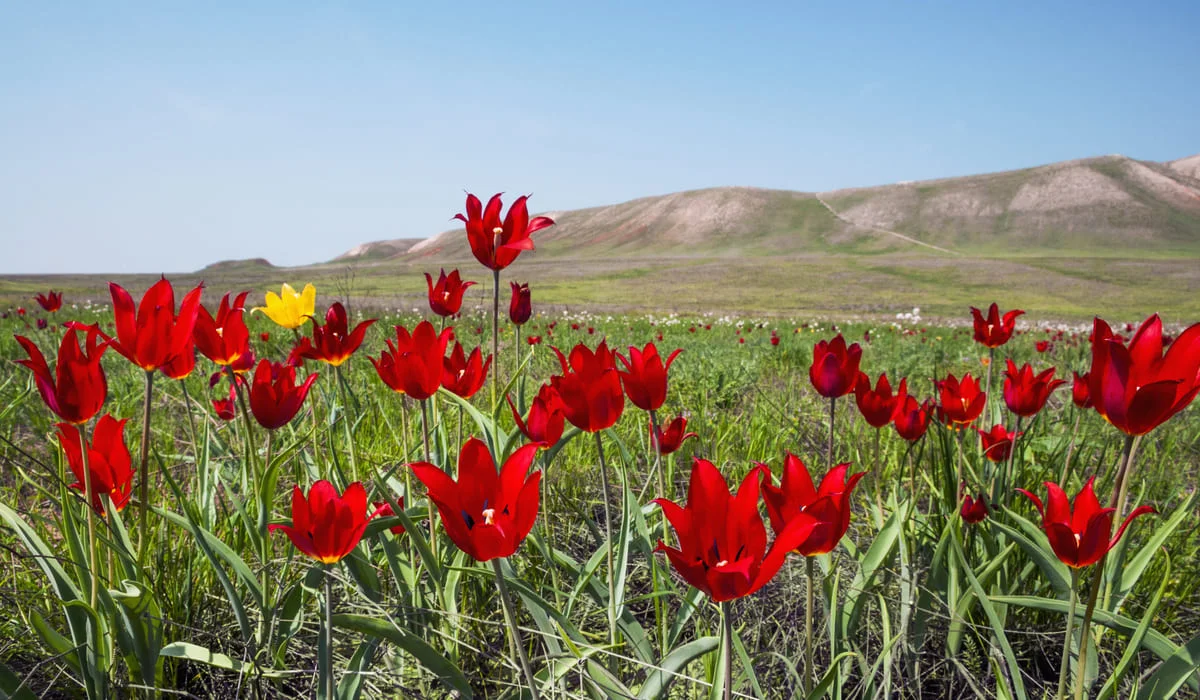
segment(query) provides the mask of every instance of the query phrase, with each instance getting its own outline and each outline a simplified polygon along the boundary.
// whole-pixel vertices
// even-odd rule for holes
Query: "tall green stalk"
[[[811,693],[814,671],[813,646],[813,614],[815,606],[815,559],[808,555],[805,559],[806,565],[806,600],[804,666],[804,673],[802,686],[805,697]]]
[[[144,565],[149,536],[148,528],[150,474],[149,469],[149,450],[151,430],[151,416],[154,372],[150,370],[145,372],[145,385],[143,409],[143,420],[140,450],[139,493],[139,520],[138,561]]]
[[[495,558],[491,561],[498,590],[500,595],[508,632],[510,651],[517,658],[526,683],[530,690],[533,700],[540,700],[537,684],[527,655],[520,637],[520,631],[517,625],[515,613],[502,569],[500,558]]]
[[[1073,628],[1078,596],[1077,592],[1078,580],[1078,571],[1071,567],[1071,586],[1067,622],[1063,646],[1059,680],[1055,696],[1056,700],[1063,700],[1066,696],[1066,689],[1069,672],[1069,661]],[[1082,644],[1086,646],[1086,638],[1082,638]]]
[[[723,635],[723,662],[725,673],[723,681],[723,700],[732,700],[733,673],[732,664],[732,648],[733,644],[732,635],[731,601],[725,601],[720,604]]]
[[[89,463],[88,447],[86,433],[86,424],[79,426],[79,431],[83,476],[86,503],[89,569],[90,588],[89,605],[92,609],[96,609],[98,597],[99,565],[98,559],[97,540],[95,530],[95,512],[93,506],[93,488],[91,471]]]
[[[500,363],[498,351],[499,307],[499,293],[500,273],[499,269],[493,269],[493,308],[492,331],[492,352],[493,362],[491,408],[491,415],[495,415],[498,402],[499,367]]]
[[[612,522],[610,507],[610,498],[611,494],[600,431],[594,432],[599,458],[603,493],[602,498],[605,524],[607,572],[607,586],[608,592],[607,609],[609,628],[609,641],[614,648],[617,643],[615,599],[614,558]]]

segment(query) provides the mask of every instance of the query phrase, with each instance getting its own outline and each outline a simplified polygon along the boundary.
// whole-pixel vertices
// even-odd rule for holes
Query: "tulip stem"
[[[987,399],[984,404],[982,421],[985,426],[988,424],[988,417],[991,414],[990,407],[992,395],[991,390],[993,367],[995,363],[995,347],[988,347],[988,359],[985,383],[985,396]]]
[[[495,558],[491,560],[498,590],[500,595],[505,618],[508,629],[510,651],[518,660],[526,682],[531,692],[533,700],[540,700],[536,682],[529,660],[520,637],[520,631],[517,625],[515,613],[501,565],[501,558]]]
[[[499,269],[493,269],[493,308],[492,331],[492,354],[494,366],[492,378],[491,415],[495,415],[498,403],[498,389],[500,360],[498,352],[499,312],[499,305],[500,295],[499,291],[500,275]]]
[[[1078,599],[1077,589],[1078,583],[1078,569],[1070,568],[1071,584],[1069,608],[1063,646],[1059,680],[1055,700],[1064,700],[1070,663],[1069,662],[1072,634]],[[1086,638],[1082,641],[1086,644]]]
[[[333,635],[332,612],[333,606],[332,589],[333,575],[332,571],[333,565],[326,565],[323,578],[324,600],[324,623],[322,633],[319,675],[323,684],[322,690],[325,698],[332,700],[336,697],[335,692],[335,676],[333,666]]]
[[[1065,457],[1062,471],[1058,483],[1066,489],[1067,481],[1070,474],[1070,467],[1072,458],[1074,451],[1077,435],[1083,413],[1081,409],[1075,408],[1076,417],[1072,431],[1071,437]]]
[[[879,457],[882,428],[876,428],[874,438],[873,462],[874,490],[875,499],[880,523],[882,524],[884,517],[881,495],[881,487],[880,482],[882,478],[880,471],[880,464]]]
[[[521,363],[521,325],[514,325],[515,334],[514,345],[514,376],[519,372]],[[493,361],[498,364],[500,360],[497,356]]]
[[[657,498],[666,498],[666,486],[661,464],[662,460],[660,438],[660,431],[656,411],[648,410],[651,429],[650,443],[654,456],[653,470],[657,484]],[[665,600],[660,596],[656,595],[654,601],[655,614],[658,631],[658,635],[663,657],[667,655],[667,630]],[[660,573],[658,569],[657,557],[652,557],[650,561],[653,587],[655,594],[659,592]],[[666,531],[666,519],[661,508],[659,510],[664,538]]]
[[[603,493],[602,498],[605,526],[607,557],[607,581],[608,595],[607,606],[610,644],[615,647],[617,643],[616,618],[615,603],[614,559],[612,525],[610,510],[610,488],[601,437],[601,431],[594,432],[599,458]]]
[[[834,448],[835,426],[835,415],[836,397],[830,397],[829,406],[829,428],[827,448],[827,468],[832,469],[834,465]]]
[[[1009,453],[1004,475],[1003,486],[1004,502],[1006,505],[1009,501],[1009,493],[1013,488],[1015,473],[1015,460],[1017,452],[1017,445],[1021,431],[1022,423],[1022,417],[1017,415],[1015,424],[1009,446]]]
[[[428,400],[423,398],[420,402],[421,410],[421,419],[424,461],[432,465],[431,456],[429,431]],[[436,562],[438,556],[437,539],[435,526],[437,509],[430,495],[428,509],[428,516],[430,539],[430,547],[433,558]]]
[[[732,700],[733,673],[732,664],[732,648],[733,644],[732,633],[731,605],[730,601],[723,601],[720,605],[723,633],[723,662],[724,666],[723,695],[724,700]]]
[[[89,570],[90,588],[89,605],[94,611],[97,605],[98,593],[98,557],[96,544],[93,484],[89,462],[88,447],[85,429],[87,425],[79,425],[79,432],[84,487],[86,501],[87,523],[87,531],[89,547]]]
[[[352,480],[359,481],[356,450],[352,432],[351,420],[349,410],[350,404],[348,399],[346,379],[342,371],[341,365],[334,365],[335,380],[338,385],[342,408],[341,420],[343,423],[346,442],[350,460]]]
[[[802,688],[806,697],[810,694],[812,687],[812,681],[814,669],[813,652],[813,615],[815,604],[815,591],[814,587],[815,571],[815,562],[813,556],[806,556],[805,560],[806,564],[806,607],[804,661],[804,671]]]
[[[151,369],[145,372],[145,389],[144,393],[142,434],[140,447],[141,453],[139,488],[138,496],[139,500],[139,546],[138,559],[139,563],[143,563],[148,544],[149,484],[150,479],[149,468],[149,452],[153,385],[154,373]]]

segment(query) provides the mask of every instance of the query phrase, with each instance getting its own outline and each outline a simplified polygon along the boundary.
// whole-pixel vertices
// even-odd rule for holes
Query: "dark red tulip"
[[[906,441],[914,442],[922,438],[927,430],[934,405],[932,399],[927,399],[919,404],[914,397],[908,395],[897,407],[893,420],[893,425],[897,433]]]
[[[1049,351],[1052,347],[1052,342],[1044,340],[1040,340],[1035,342],[1035,348],[1036,352],[1041,353],[1045,353]]]
[[[445,389],[465,399],[469,399],[476,394],[485,383],[492,359],[491,354],[484,362],[480,348],[475,348],[467,358],[461,344],[456,342],[449,356],[444,358],[442,385]]]
[[[693,432],[686,432],[687,420],[684,416],[679,416],[667,423],[665,430],[660,427],[652,436],[659,453],[664,456],[676,452],[681,446],[684,441],[690,438],[699,437]]]
[[[831,341],[823,340],[817,343],[813,350],[813,362],[809,369],[810,380],[815,389],[825,398],[836,398],[852,392],[858,379],[861,356],[861,347],[856,343],[848,346],[840,333]]]
[[[565,417],[570,423],[587,432],[596,432],[612,426],[619,420],[624,408],[624,395],[622,391],[621,379],[614,365],[614,357],[607,346],[603,340],[594,352],[581,343],[571,350],[569,361],[556,347],[552,347],[560,362],[562,374],[551,377],[551,385],[559,397]]]
[[[886,374],[880,375],[873,390],[869,378],[865,373],[860,372],[855,388],[856,403],[865,420],[874,428],[882,428],[890,423],[898,407],[902,405],[907,394],[906,378],[902,378],[894,394]]]
[[[373,504],[377,509],[377,515],[382,518],[393,517],[395,514],[390,503],[384,502],[376,502]],[[402,524],[393,526],[389,530],[392,534],[398,536],[407,532]],[[397,505],[403,509],[404,507],[404,498],[401,496],[396,496]]]
[[[972,524],[977,524],[987,518],[989,511],[984,494],[980,492],[975,499],[969,494],[964,495],[964,499],[960,511],[960,516],[965,523]]]
[[[1019,416],[1032,417],[1042,410],[1050,394],[1061,385],[1066,384],[1065,380],[1054,379],[1055,368],[1051,367],[1035,376],[1032,368],[1028,363],[1018,368],[1011,359],[1006,359],[1007,366],[1003,388],[1003,398],[1010,411]]]
[[[411,465],[415,475],[425,486],[431,499],[437,507],[449,537],[464,552],[476,560],[483,562],[512,555],[530,532],[538,516],[540,471],[528,472],[539,447],[530,444],[517,449],[505,462],[498,474],[494,460],[485,443],[472,436],[459,453],[457,482],[436,466],[422,462]]]
[[[124,439],[125,419],[117,420],[106,412],[96,423],[92,440],[87,447],[87,468],[89,472],[92,492],[92,509],[103,517],[106,513],[101,494],[108,497],[116,511],[121,511],[129,502],[132,489],[133,470],[130,453]],[[83,455],[80,433],[76,426],[69,423],[57,423],[58,437],[76,481],[70,487],[86,494]]]
[[[765,478],[762,483],[762,495],[772,527],[779,536],[795,518],[803,515],[816,521],[809,535],[794,547],[800,555],[809,556],[827,553],[837,545],[849,527],[851,511],[850,497],[855,486],[866,472],[848,475],[849,463],[839,464],[828,472],[817,489],[805,464],[795,455],[788,453],[785,458],[780,487],[775,487],[769,470],[764,464]]]
[[[47,312],[52,313],[56,312],[61,308],[63,296],[61,292],[56,292],[51,290],[46,294],[39,293],[35,295],[35,299],[40,306]]]
[[[126,290],[112,282],[110,286],[117,337],[111,343],[114,350],[148,372],[157,370],[190,348],[197,316],[200,308],[201,286],[197,286],[185,296],[176,315],[174,291],[170,282],[163,277],[145,293],[136,308],[132,298]]]
[[[502,223],[500,215],[503,206],[500,193],[492,196],[485,209],[476,195],[468,194],[466,201],[466,215],[459,214],[454,217],[465,223],[469,245],[475,258],[484,266],[493,270],[502,270],[515,261],[521,252],[535,250],[530,235],[555,223],[544,215],[530,219],[527,208],[527,195],[515,199]]]
[[[991,348],[996,348],[1006,344],[1011,337],[1015,327],[1016,318],[1025,312],[1019,309],[1008,311],[1001,318],[997,303],[991,303],[986,320],[978,308],[971,307],[974,326],[974,339],[985,346]]]
[[[1010,455],[1014,439],[1024,433],[1015,433],[1007,431],[1003,424],[997,424],[989,431],[976,429],[980,436],[983,455],[990,461],[998,463],[1005,462]]]
[[[1092,408],[1093,403],[1089,389],[1089,373],[1079,374],[1073,371],[1072,399],[1075,405],[1082,409]]]
[[[293,488],[291,525],[271,524],[268,532],[283,531],[300,551],[310,557],[325,564],[334,564],[352,552],[361,540],[369,521],[381,513],[379,508],[368,514],[366,491],[360,482],[351,483],[341,495],[329,481],[321,480],[313,484],[306,497],[298,485]]]
[[[318,377],[316,373],[309,375],[302,385],[296,385],[296,368],[264,359],[257,365],[250,387],[250,410],[260,425],[269,430],[274,430],[282,427],[292,420],[302,406],[309,390]]]
[[[460,312],[464,294],[466,290],[477,283],[473,281],[463,281],[457,269],[452,270],[449,275],[442,268],[436,284],[429,273],[424,273],[427,281],[429,303],[432,311],[439,316],[446,317],[454,316]]]
[[[224,421],[232,421],[236,415],[236,393],[234,387],[231,382],[228,397],[224,399],[213,399],[212,404],[215,412],[218,418]]]
[[[647,343],[643,350],[630,346],[628,359],[616,352],[615,357],[626,367],[625,371],[618,370],[625,392],[634,405],[644,410],[659,410],[665,401],[667,390],[667,374],[673,361],[683,351],[679,349],[671,352],[664,364],[654,343]]]
[[[260,333],[259,338],[260,336],[260,341],[264,343],[269,342],[270,338],[270,333],[265,331]]]
[[[778,346],[780,342],[779,336],[775,335],[770,335],[770,342],[772,346]]]
[[[38,318],[36,322],[36,326],[38,330],[45,330],[48,326],[48,321],[44,318]]]
[[[1155,314],[1142,323],[1127,345],[1113,334],[1108,324],[1099,318],[1095,319],[1092,344],[1092,362],[1089,374],[1089,394],[1098,413],[1127,435],[1144,435],[1188,406],[1200,391],[1200,323],[1192,325],[1180,334],[1164,353],[1162,341],[1162,326],[1160,318]]]
[[[561,402],[553,388],[548,385],[543,385],[530,406],[528,417],[523,421],[511,397],[506,395],[516,425],[522,434],[531,442],[543,448],[549,448],[558,442],[562,435],[565,421]]]
[[[1071,504],[1061,486],[1051,482],[1044,482],[1049,494],[1045,506],[1039,497],[1024,489],[1016,489],[1034,503],[1042,517],[1042,526],[1056,556],[1066,565],[1073,568],[1083,568],[1097,562],[1119,541],[1127,527],[1133,519],[1144,514],[1157,512],[1152,506],[1142,506],[1133,510],[1121,525],[1114,536],[1112,530],[1115,508],[1102,508],[1094,492],[1094,477],[1091,477]]]
[[[759,511],[759,491],[763,467],[754,468],[743,480],[736,495],[731,495],[725,479],[714,465],[706,460],[695,459],[691,475],[687,503],[684,507],[664,498],[655,500],[674,529],[680,546],[676,549],[659,540],[655,551],[664,552],[674,568],[687,583],[708,595],[715,602],[723,602],[755,593],[774,577],[783,564],[788,554],[808,538],[818,522],[809,515],[798,515],[767,549],[766,529]]]
[[[193,333],[196,348],[209,359],[215,363],[223,366],[235,363],[249,348],[249,332],[244,322],[245,302],[248,292],[241,292],[231,304],[229,293],[222,296],[215,319],[203,305],[198,310]]]
[[[528,283],[518,285],[516,282],[510,282],[511,291],[512,293],[510,301],[509,312],[510,321],[514,324],[519,326],[527,322],[531,315],[531,295]]]
[[[395,326],[396,338],[387,340],[388,350],[384,351],[379,359],[370,358],[380,378],[394,391],[406,394],[416,400],[425,400],[436,393],[442,382],[446,349],[453,330],[446,328],[439,334],[428,321],[421,321],[411,333],[402,326]]]
[[[311,337],[302,337],[296,348],[296,353],[302,358],[320,361],[335,367],[345,363],[360,346],[367,330],[378,319],[368,319],[357,324],[353,330],[349,330],[347,313],[341,302],[334,302],[327,311],[324,326],[312,321]]]
[[[16,361],[32,371],[38,391],[48,408],[67,423],[84,424],[99,412],[107,396],[107,383],[100,361],[108,345],[96,326],[68,327],[60,343],[55,370],[53,374],[37,345],[20,335],[15,338],[28,355],[28,359]],[[82,346],[77,337],[77,330],[87,330],[86,341]]]
[[[957,426],[964,426],[971,423],[980,416],[986,402],[986,396],[973,376],[968,373],[963,375],[961,382],[951,373],[946,379],[936,383],[939,394],[938,415],[940,420],[948,425]]]

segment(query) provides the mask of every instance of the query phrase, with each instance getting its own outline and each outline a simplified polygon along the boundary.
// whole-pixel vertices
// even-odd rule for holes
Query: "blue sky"
[[[737,184],[810,191],[984,172],[1117,152],[1141,159],[1168,160],[1200,152],[1200,41],[1200,3],[887,2],[872,3],[609,3],[244,3],[23,3],[0,3],[0,244],[0,272],[184,272],[220,259],[258,257],[289,265],[325,260],[368,239],[427,236],[451,227],[450,217],[462,209],[463,191],[533,193],[533,209],[568,209],[699,187]]]

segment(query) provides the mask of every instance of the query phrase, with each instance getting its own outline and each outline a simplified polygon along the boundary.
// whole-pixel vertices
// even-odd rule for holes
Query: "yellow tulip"
[[[312,317],[315,311],[315,287],[310,283],[305,285],[302,292],[298,293],[287,283],[282,283],[281,294],[277,295],[273,292],[266,292],[265,307],[257,307],[252,310],[263,312],[275,323],[285,328],[292,329],[297,329]]]

